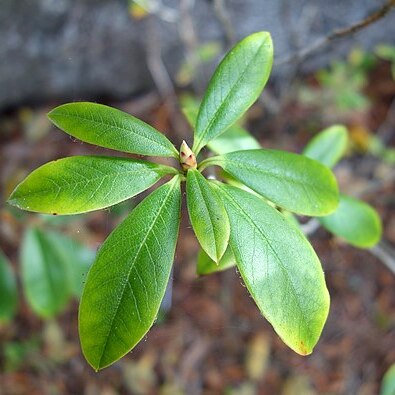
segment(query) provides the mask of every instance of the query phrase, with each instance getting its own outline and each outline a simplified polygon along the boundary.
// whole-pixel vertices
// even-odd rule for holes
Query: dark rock
[[[180,22],[171,23],[149,18],[139,21],[132,20],[128,13],[127,0],[2,0],[0,10],[0,110],[23,104],[29,104],[51,100],[86,100],[121,99],[152,87],[152,80],[147,65],[146,56],[149,43],[161,48],[165,63],[172,76],[176,72],[184,54],[184,47],[180,37]],[[328,1],[324,0],[281,0],[228,0],[227,4],[230,18],[238,39],[256,30],[271,30],[275,42],[276,56],[280,58],[330,32],[333,28],[347,26],[369,14],[383,3],[376,0],[360,0],[356,2],[337,0]],[[394,42],[395,32],[395,13],[393,12],[384,19],[338,44],[325,49],[305,63],[305,69],[327,64],[333,56],[338,56],[352,46],[359,44],[367,48],[382,42]],[[202,41],[223,39],[223,30],[214,14],[211,1],[201,0],[195,2],[192,14],[196,31]],[[274,70],[274,76],[281,74],[281,67]]]

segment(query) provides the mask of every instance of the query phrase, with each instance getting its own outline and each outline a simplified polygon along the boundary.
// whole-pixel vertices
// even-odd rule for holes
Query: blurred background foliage
[[[128,0],[111,1],[35,0],[5,0],[0,11],[0,162],[1,168],[0,253],[0,394],[247,394],[395,394],[394,368],[395,356],[395,185],[395,12],[389,9],[377,22],[366,25],[361,31],[327,42],[334,29],[343,29],[365,19],[390,2],[365,0],[360,2],[266,1],[243,2],[235,0],[190,1]],[[254,30],[271,30],[277,55],[273,75],[264,94],[241,123],[233,128],[234,140],[265,147],[300,152],[317,133],[332,124],[344,124],[350,136],[344,158],[334,169],[343,192],[375,206],[383,222],[383,240],[371,250],[356,249],[304,218],[299,218],[322,261],[332,299],[331,313],[321,340],[312,356],[303,359],[285,348],[260,316],[230,262],[225,262],[224,271],[210,276],[196,276],[198,246],[185,214],[173,274],[158,323],[143,342],[129,356],[103,372],[95,375],[81,357],[77,330],[78,298],[88,269],[100,244],[142,197],[84,216],[48,216],[25,213],[7,206],[6,200],[12,190],[31,170],[48,161],[65,156],[87,154],[106,154],[110,151],[83,144],[52,128],[45,115],[53,106],[69,100],[91,100],[113,105],[144,119],[179,143],[184,139],[191,143],[189,124],[179,109],[199,101],[211,72],[231,43]],[[211,271],[210,264],[200,252],[198,262],[200,275]],[[227,149],[228,140],[217,139],[212,150]]]

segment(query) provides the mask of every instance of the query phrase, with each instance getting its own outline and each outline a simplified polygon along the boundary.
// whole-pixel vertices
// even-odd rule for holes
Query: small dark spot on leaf
[[[306,347],[304,342],[302,340],[300,343],[300,351],[301,355],[305,355],[304,356],[309,354],[309,353]]]

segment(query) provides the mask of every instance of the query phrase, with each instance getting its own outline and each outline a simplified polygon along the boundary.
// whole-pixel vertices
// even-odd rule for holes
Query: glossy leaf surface
[[[248,289],[262,313],[273,326],[277,333],[288,346],[301,355],[306,355],[311,353],[319,338],[328,314],[329,306],[329,297],[320,263],[312,247],[299,229],[288,222],[283,215],[254,195],[235,187],[216,184],[224,201],[231,224],[230,245],[234,254],[239,271]]]
[[[0,249],[0,322],[6,322],[12,319],[16,312],[17,308],[18,299],[17,294],[17,289],[15,275],[8,260]]]
[[[236,265],[234,256],[230,247],[228,247],[222,257],[218,263],[213,260],[207,255],[203,249],[200,249],[197,259],[197,275],[206,275],[217,272],[225,270]]]
[[[315,216],[325,215],[334,211],[338,204],[338,189],[336,180],[333,174],[327,167],[316,161],[297,154],[281,151],[259,149],[261,150],[248,150],[230,153],[209,159],[209,163],[221,166],[225,171],[247,186],[282,208],[300,214]]]
[[[341,195],[338,209],[332,214],[328,216],[319,218],[320,223],[329,231],[342,238],[352,245],[361,248],[368,248],[377,244],[381,237],[382,231],[381,220],[374,208],[364,202],[345,195]]]
[[[98,370],[111,364],[131,350],[149,330],[157,316],[160,304],[164,295],[173,262],[179,223],[181,198],[179,178],[175,177],[172,181],[160,187],[140,203],[131,213],[108,237],[99,251],[96,259],[88,274],[79,309],[79,328],[82,350],[90,365]]]
[[[190,169],[187,174],[187,182],[186,186],[187,194],[187,203],[189,215],[196,236],[200,244],[205,251],[214,261],[219,262],[227,247],[229,238],[230,230],[229,220],[221,199],[217,193],[199,171]]]
[[[58,127],[67,133],[85,142],[120,151],[144,155],[172,157],[178,158],[178,152],[171,142],[162,134],[149,125],[131,115],[114,108],[100,104],[85,102],[76,102],[62,105],[52,110],[48,115],[49,119]]]
[[[262,91],[269,77],[273,60],[273,47],[270,34],[266,32],[258,32],[247,37],[238,43],[225,57],[217,68],[210,82],[200,107],[196,123],[194,144],[192,150],[197,154],[208,142],[221,134],[239,119],[243,114],[256,100]]]
[[[213,152],[219,155],[240,150],[253,149],[258,149],[262,147],[257,140],[246,130],[236,123],[228,128],[226,131],[216,138],[207,143],[208,148]],[[192,99],[185,100],[184,106],[182,110],[188,122],[193,129],[195,126],[199,105],[196,101]]]
[[[40,230],[35,228],[31,228],[26,231],[22,244],[21,256],[22,274],[22,281],[25,295],[29,304],[35,313],[45,318],[50,318],[63,309],[67,302],[71,294],[70,278],[68,269],[62,255],[59,251],[51,233],[45,233]]]
[[[173,168],[148,162],[124,158],[97,156],[74,156],[50,162],[33,171],[25,180],[20,183],[9,198],[9,203],[26,210],[52,214],[76,214],[108,207],[134,196],[148,188],[158,181],[163,175],[176,172]]]
[[[306,146],[303,154],[309,158],[314,159],[331,168],[341,159],[344,154],[347,147],[348,139],[348,133],[346,128],[341,125],[334,125],[317,134]]]

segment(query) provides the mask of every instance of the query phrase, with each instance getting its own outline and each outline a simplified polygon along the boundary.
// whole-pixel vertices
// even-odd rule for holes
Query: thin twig
[[[377,136],[381,138],[384,143],[388,143],[395,131],[395,99],[394,99],[391,104],[389,108],[387,113],[386,118],[382,124],[380,126],[377,131]]]
[[[395,251],[386,241],[382,240],[375,246],[369,249],[369,252],[377,258],[395,275]],[[314,233],[320,228],[320,224],[317,219],[313,218],[305,224],[301,224],[301,228],[304,234],[308,236]]]
[[[282,108],[282,104],[280,100],[275,97],[277,96],[274,95],[266,88],[262,93],[259,98],[259,102],[263,104],[264,108],[271,114],[275,115],[279,114]]]
[[[205,80],[202,67],[201,61],[198,55],[199,45],[200,45],[198,37],[196,34],[193,19],[191,14],[191,10],[194,4],[194,2],[190,0],[180,0],[180,13],[181,17],[178,25],[180,38],[183,41],[186,52],[187,61],[191,64],[193,72],[196,75],[192,79],[192,84],[198,94],[202,94],[202,92]]]
[[[319,221],[315,218],[312,218],[307,222],[303,224],[300,225],[300,227],[302,231],[305,235],[310,235],[314,233],[319,229],[321,225]]]
[[[171,8],[164,5],[161,1],[153,0],[148,1],[148,2],[140,0],[134,0],[135,3],[152,15],[155,15],[162,20],[169,23],[176,23],[179,19],[179,13],[177,9]]]
[[[147,37],[147,65],[159,93],[170,115],[170,122],[176,133],[180,133],[183,129],[183,125],[180,124],[177,109],[178,109],[176,93],[170,76],[162,59],[161,48],[161,41],[157,29],[157,21],[151,19],[149,25],[149,31]],[[150,17],[155,19],[155,15]]]
[[[395,251],[387,242],[383,241],[380,241],[376,246],[372,247],[369,251],[383,263],[384,263],[390,271],[394,274],[395,274]]]
[[[231,19],[225,5],[225,0],[214,0],[213,5],[214,3],[214,11],[217,18],[221,25],[224,32],[227,43],[225,43],[229,46],[234,44],[236,39],[236,35],[232,24]]]
[[[172,97],[175,96],[175,91],[169,74],[163,62],[161,54],[161,48],[159,35],[156,28],[156,22],[152,20],[152,23],[149,24],[149,33],[147,39],[147,59],[148,67],[150,71],[151,75],[162,98],[166,98],[168,96]]]
[[[395,0],[388,0],[387,2],[374,12],[365,18],[345,28],[335,29],[327,36],[317,40],[310,45],[291,55],[277,61],[275,65],[279,65],[292,62],[299,62],[318,50],[334,41],[355,33],[365,28],[386,16],[395,6]]]
[[[387,177],[381,179],[375,180],[370,181],[365,188],[353,194],[353,197],[360,198],[364,197],[362,196],[370,195],[382,189],[386,186],[393,183],[395,180],[395,172],[391,172]]]

